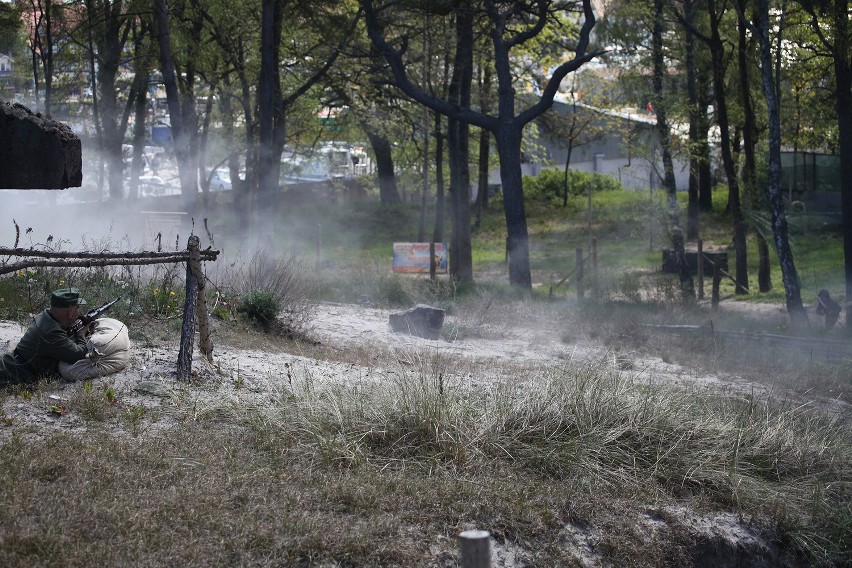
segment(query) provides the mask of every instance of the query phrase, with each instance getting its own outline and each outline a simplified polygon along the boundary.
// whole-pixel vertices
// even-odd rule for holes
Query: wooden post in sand
[[[189,238],[187,248],[189,252],[186,275],[186,298],[183,314],[183,321],[177,367],[178,380],[186,380],[190,378],[192,370],[192,358],[194,345],[195,325],[198,320],[200,335],[200,347],[202,352],[208,359],[212,361],[212,345],[208,320],[206,299],[204,295],[205,283],[200,261],[199,238],[194,235]]]
[[[461,552],[461,568],[491,568],[490,542],[490,534],[486,531],[478,530],[463,531],[459,536]]]
[[[194,273],[191,268],[190,262],[187,263],[185,290],[185,303],[183,313],[183,320],[177,366],[177,376],[179,380],[187,380],[191,377],[196,317],[196,309],[197,287]],[[191,249],[193,237],[198,241],[197,237],[191,236],[187,248]]]
[[[205,356],[209,362],[212,362],[212,353],[213,349],[211,332],[208,317],[208,311],[206,297],[205,293],[206,283],[202,268],[199,247],[199,239],[196,235],[189,238],[188,246],[189,254],[188,268],[192,271],[195,282],[197,294],[195,308],[199,331],[200,350]]]

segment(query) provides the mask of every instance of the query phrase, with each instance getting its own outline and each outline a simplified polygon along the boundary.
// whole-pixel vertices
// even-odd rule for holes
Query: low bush
[[[292,337],[302,336],[306,333],[315,312],[315,291],[317,284],[306,267],[305,261],[295,254],[287,257],[275,258],[262,250],[252,254],[247,262],[229,262],[225,258],[216,265],[218,272],[213,276],[217,290],[223,298],[240,297],[236,309],[268,331],[274,329],[284,335]]]
[[[238,312],[242,313],[253,322],[265,329],[269,329],[275,321],[278,314],[281,310],[281,306],[280,302],[276,296],[270,292],[263,290],[254,290],[241,297]]]
[[[552,169],[545,169],[535,176],[524,176],[523,181],[524,196],[528,199],[544,202],[562,203],[566,182],[564,170]],[[615,191],[623,189],[620,183],[612,177],[606,175],[568,169],[567,184],[569,196],[587,195],[589,189],[594,193],[605,191]]]

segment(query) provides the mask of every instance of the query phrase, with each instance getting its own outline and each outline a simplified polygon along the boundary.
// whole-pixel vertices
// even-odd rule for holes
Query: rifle
[[[74,323],[70,329],[75,333],[79,332],[84,327],[99,317],[105,312],[111,308],[114,304],[118,302],[120,298],[115,299],[89,311],[85,314],[80,316]]]

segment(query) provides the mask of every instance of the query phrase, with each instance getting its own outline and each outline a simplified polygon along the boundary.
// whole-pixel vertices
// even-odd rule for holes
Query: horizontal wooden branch
[[[189,258],[188,253],[179,253],[168,257],[152,258],[129,258],[125,257],[59,260],[27,260],[5,265],[0,265],[0,275],[11,273],[28,268],[39,267],[83,267],[87,268],[109,266],[117,266],[148,265],[186,262]]]
[[[34,257],[56,259],[162,259],[180,257],[177,261],[186,261],[189,257],[188,251],[157,252],[151,251],[118,253],[102,252],[64,252],[17,248],[11,249],[0,246],[0,256]],[[208,249],[199,251],[202,260],[216,260],[219,251]]]

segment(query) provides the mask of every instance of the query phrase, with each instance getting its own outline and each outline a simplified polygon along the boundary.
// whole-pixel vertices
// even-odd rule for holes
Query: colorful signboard
[[[393,243],[393,261],[392,268],[394,272],[409,273],[430,273],[430,243]],[[434,250],[436,269],[436,273],[447,274],[448,268],[447,243],[434,243]]]

